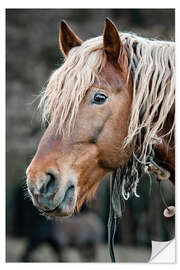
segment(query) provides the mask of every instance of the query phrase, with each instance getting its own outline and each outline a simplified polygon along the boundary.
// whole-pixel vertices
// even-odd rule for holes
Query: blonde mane
[[[68,55],[63,65],[54,72],[50,78],[46,88],[42,95],[39,106],[42,110],[42,118],[43,122],[47,121],[53,126],[58,120],[58,132],[62,132],[65,130],[69,132],[72,128],[81,102],[87,91],[94,83],[97,78],[98,74],[102,69],[106,62],[106,56],[103,50],[103,46],[101,38],[97,37],[89,40],[83,43],[80,47],[76,47],[71,50]]]
[[[125,140],[125,147],[132,142],[134,137],[137,136],[136,143],[141,153],[139,159],[142,163],[146,163],[146,157],[152,152],[152,145],[162,142],[163,137],[168,135],[170,139],[174,131],[175,125],[175,121],[173,121],[171,129],[160,137],[159,133],[162,129],[169,113],[175,104],[175,43],[173,42],[150,40],[130,34],[124,34],[121,38],[127,49],[129,57],[129,71],[131,71],[133,75],[133,100],[131,110],[131,114],[128,135]],[[145,132],[142,139],[142,129]]]
[[[129,60],[129,74],[132,73],[133,77],[133,99],[129,127],[129,131],[124,143],[124,146],[130,145],[136,135],[137,143],[141,148],[141,154],[140,158],[141,162],[145,162],[146,158],[154,143],[162,142],[158,134],[165,122],[168,114],[174,105],[175,97],[175,46],[174,42],[159,41],[146,39],[130,33],[120,33],[120,37],[127,51]],[[58,122],[58,131],[68,130],[69,132],[73,126],[80,104],[87,91],[94,83],[99,73],[105,65],[107,60],[103,48],[102,36],[85,41],[80,47],[75,47],[69,52],[68,56],[63,65],[52,74],[45,90],[42,94],[39,106],[42,110],[42,117],[43,121],[47,121],[52,125]],[[172,127],[168,134],[171,135],[174,130],[174,121]],[[146,130],[142,140],[142,129]]]

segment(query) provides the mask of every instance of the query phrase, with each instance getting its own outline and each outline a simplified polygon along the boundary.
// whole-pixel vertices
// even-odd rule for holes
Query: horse
[[[65,21],[60,23],[59,45],[65,60],[63,64],[52,73],[46,86],[40,95],[39,109],[42,113],[42,120],[48,126],[40,142],[36,153],[27,169],[27,187],[33,203],[38,208],[40,212],[49,217],[65,217],[70,216],[81,208],[82,204],[92,199],[99,185],[106,175],[116,172],[118,191],[126,201],[131,195],[138,196],[137,187],[142,175],[154,173],[159,180],[168,179],[175,184],[175,141],[174,137],[175,123],[175,43],[171,41],[164,41],[148,39],[131,33],[121,33],[110,19],[106,18],[103,35],[83,41],[76,35]]]

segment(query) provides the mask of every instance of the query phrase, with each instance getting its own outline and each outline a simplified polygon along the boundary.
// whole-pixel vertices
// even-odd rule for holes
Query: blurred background
[[[39,262],[54,262],[58,261],[71,262],[110,262],[107,244],[107,224],[109,208],[109,177],[105,179],[101,185],[94,201],[89,206],[84,206],[81,213],[71,218],[59,222],[50,220],[40,215],[26,195],[25,180],[25,171],[35,152],[44,129],[41,125],[40,116],[36,110],[38,102],[37,97],[53,70],[59,67],[63,60],[58,44],[59,22],[64,18],[79,37],[84,40],[103,34],[105,17],[108,17],[114,21],[120,31],[134,32],[145,37],[167,40],[174,40],[175,30],[175,9],[6,9],[6,63],[7,73],[6,78],[7,84],[6,109],[6,174],[7,178],[6,191],[6,258],[7,262],[26,262],[30,261]],[[138,189],[141,198],[130,198],[126,203],[126,210],[124,216],[119,223],[115,241],[115,246],[117,261],[122,262],[145,262],[149,260],[151,253],[151,240],[160,241],[168,241],[174,237],[174,219],[165,219],[162,214],[164,209],[160,196],[157,181],[153,181],[151,194],[149,194],[149,179],[145,177],[141,182]],[[174,204],[174,190],[167,180],[162,186],[165,197],[169,205]]]

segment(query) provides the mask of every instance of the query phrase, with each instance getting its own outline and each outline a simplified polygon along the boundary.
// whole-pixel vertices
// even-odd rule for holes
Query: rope
[[[155,173],[159,182],[159,190],[161,199],[166,208],[167,214],[164,210],[164,217],[172,217],[175,213],[175,208],[172,206],[168,207],[168,206],[162,193],[161,186],[160,184],[162,180],[167,180],[171,174],[166,170],[157,165],[153,158],[153,156],[149,156],[146,162],[143,164],[138,160],[136,156],[133,156],[133,158],[122,170],[118,169],[114,170],[111,175],[110,182],[110,204],[108,224],[108,244],[111,261],[115,262],[114,244],[114,240],[117,226],[117,219],[122,217],[124,209],[122,211],[121,201],[127,200],[133,193],[136,197],[140,196],[136,193],[136,189],[139,182],[139,170],[143,168],[145,173],[146,173],[150,176],[151,173]],[[121,186],[121,195],[120,192],[120,184]]]

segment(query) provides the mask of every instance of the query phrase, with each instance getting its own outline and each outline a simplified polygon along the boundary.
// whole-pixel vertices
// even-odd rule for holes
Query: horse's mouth
[[[47,210],[45,210],[41,208],[40,211],[45,215],[49,217],[60,217],[71,216],[73,213],[75,208],[76,200],[76,196],[77,198],[74,185],[70,185],[72,186],[69,186],[65,193],[63,200],[53,209]]]
[[[65,217],[70,216],[72,215],[74,211],[66,212],[68,211],[62,211],[61,208],[60,209],[58,205],[54,210],[46,211],[41,211],[45,216],[50,217]]]

